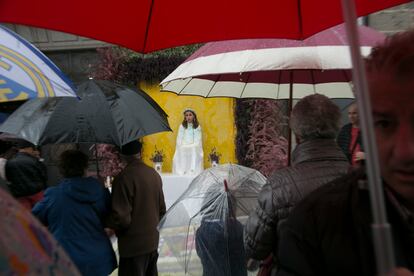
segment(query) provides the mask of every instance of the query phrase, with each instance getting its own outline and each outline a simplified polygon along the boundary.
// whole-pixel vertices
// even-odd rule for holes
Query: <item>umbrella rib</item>
[[[147,43],[148,35],[150,27],[150,25],[152,17],[153,6],[154,4],[154,0],[152,0],[150,6],[147,22],[146,27],[144,41],[142,50],[145,54],[145,50]]]
[[[302,14],[301,9],[301,0],[297,0],[298,12],[298,19],[299,29],[299,33],[300,33],[302,38],[304,37],[303,30]]]
[[[51,114],[48,119],[42,131],[39,135],[37,143],[38,146],[44,145],[43,142],[41,144],[41,140],[44,139],[43,136],[47,131],[48,127],[51,125],[51,121],[53,121],[52,117],[53,118],[54,118],[53,114]],[[55,110],[59,110],[59,106],[64,104],[64,100],[68,100],[67,101],[70,99],[61,98],[61,100],[59,99],[54,108]],[[46,105],[47,105],[49,100],[46,98],[44,99],[46,99],[44,103],[42,104],[42,108]],[[26,125],[32,123],[28,121],[27,120]],[[34,144],[36,144],[35,142]]]
[[[311,77],[313,85],[314,94],[315,94],[317,93],[316,88],[316,86],[314,74],[314,70],[311,69],[310,72]]]
[[[185,273],[187,273],[187,260],[188,244],[189,236],[191,224],[192,218],[190,218],[187,228],[186,243],[186,252],[184,261]]]
[[[254,174],[257,174],[255,173],[257,172],[253,171],[243,177],[238,181],[243,182],[245,181],[245,178],[247,181],[248,177],[249,177]]]
[[[178,94],[181,94],[184,90],[189,84],[193,79],[191,76],[190,79],[179,91]]]
[[[277,91],[276,99],[279,99],[280,95],[281,80],[282,76],[282,71],[278,71],[280,70],[276,71],[280,74],[278,74],[278,79],[277,86],[278,84]]]
[[[245,73],[249,76],[247,78],[245,83],[244,81],[244,85],[240,95],[240,98],[243,98],[243,94],[246,88],[248,82],[250,78],[251,74],[250,72]],[[242,72],[241,74],[243,74]]]
[[[350,79],[347,73],[349,69],[347,70],[348,69],[343,69],[341,70],[340,70],[344,76],[344,79],[349,82],[353,80],[352,79],[351,77]]]
[[[208,92],[206,96],[205,95],[206,98],[209,97],[210,94],[216,85],[216,84],[219,80],[220,79],[220,75],[219,75],[216,81],[214,81],[213,85],[211,87]]]
[[[352,79],[348,77],[347,70],[345,69],[341,70],[340,70],[344,76],[344,78],[348,83],[351,89],[351,90],[353,93],[354,94],[353,84],[352,83]]]
[[[250,213],[248,211],[248,208],[244,205],[239,202],[237,202],[237,205],[240,209],[241,210],[246,213]]]

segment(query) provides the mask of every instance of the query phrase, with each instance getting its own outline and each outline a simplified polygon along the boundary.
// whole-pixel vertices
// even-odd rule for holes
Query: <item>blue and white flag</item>
[[[8,29],[4,27],[0,26],[0,102],[14,101],[35,98],[62,96],[76,96],[74,86],[71,82],[59,68],[37,48],[21,37]]]

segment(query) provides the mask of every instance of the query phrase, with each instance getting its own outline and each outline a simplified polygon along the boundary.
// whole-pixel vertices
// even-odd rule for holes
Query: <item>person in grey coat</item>
[[[312,191],[342,175],[347,174],[349,167],[348,160],[335,141],[340,127],[340,110],[328,97],[319,94],[315,94],[306,97],[299,101],[291,112],[290,126],[296,137],[297,145],[292,154],[292,162],[291,166],[278,170],[271,175],[259,195],[257,208],[250,214],[244,230],[244,240],[247,257],[257,260],[265,260],[270,254],[276,255],[278,238],[278,227],[287,217],[296,204]]]

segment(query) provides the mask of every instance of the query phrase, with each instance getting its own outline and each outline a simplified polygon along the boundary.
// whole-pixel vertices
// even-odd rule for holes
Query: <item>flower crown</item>
[[[192,113],[196,114],[196,112],[191,108],[186,108],[183,110],[183,114],[184,114],[188,111],[192,112]]]

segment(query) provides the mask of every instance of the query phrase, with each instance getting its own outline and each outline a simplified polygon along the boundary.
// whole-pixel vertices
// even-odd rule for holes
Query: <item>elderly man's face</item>
[[[403,81],[397,81],[385,74],[381,73],[377,73],[369,76],[370,95],[372,103],[374,122],[380,161],[381,171],[383,177],[389,186],[390,186],[403,197],[410,200],[414,203],[414,100],[414,76],[407,80]]]
[[[357,106],[356,104],[352,104],[348,109],[348,116],[350,123],[354,126],[358,126],[359,116],[358,118]]]

